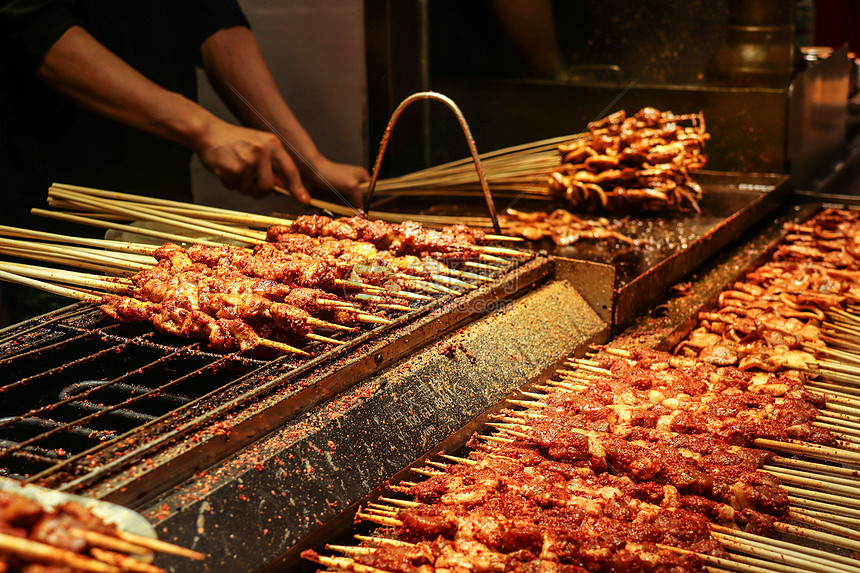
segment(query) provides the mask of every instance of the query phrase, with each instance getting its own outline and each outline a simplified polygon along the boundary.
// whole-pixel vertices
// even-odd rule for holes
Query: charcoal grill
[[[387,325],[354,334],[341,348],[311,347],[311,357],[216,353],[195,342],[160,334],[143,325],[110,323],[93,306],[78,304],[7,329],[0,343],[4,406],[0,415],[0,472],[20,480],[121,504],[142,511],[163,538],[209,554],[208,567],[234,571],[258,569],[443,438],[518,386],[523,377],[535,376],[566,355],[571,347],[605,340],[611,315],[612,267],[539,255],[513,261],[491,281],[461,296],[445,295],[426,303],[412,302],[414,309]],[[166,559],[166,566],[181,570],[189,564]],[[581,295],[571,284],[583,284]]]

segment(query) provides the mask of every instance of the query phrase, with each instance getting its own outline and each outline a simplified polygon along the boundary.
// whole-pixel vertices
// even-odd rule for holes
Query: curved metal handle
[[[393,112],[383,135],[364,201],[366,211],[370,212],[372,197],[378,177],[380,167],[391,133],[392,129],[403,110],[413,102],[424,99],[432,99],[444,103],[454,113],[458,120],[469,147],[490,215],[495,234],[501,234],[498,218],[491,194],[477,150],[473,137],[463,114],[456,104],[449,98],[440,93],[427,91],[415,93],[403,100]]]

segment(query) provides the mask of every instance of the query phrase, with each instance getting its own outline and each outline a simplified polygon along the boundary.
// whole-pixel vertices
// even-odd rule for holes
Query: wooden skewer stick
[[[501,267],[479,263],[472,261],[466,261],[463,265],[473,268],[494,271],[501,271],[503,267]],[[507,265],[507,261],[502,260]]]
[[[98,275],[66,271],[16,263],[8,263],[0,261],[0,270],[6,270],[13,273],[32,278],[50,280],[107,292],[122,293],[130,293],[137,287],[116,277],[102,277]]]
[[[312,333],[309,333],[304,336],[310,340],[312,340],[332,344],[339,345],[343,345],[347,344],[347,342],[316,334]]]
[[[754,544],[768,546],[791,551],[791,552],[820,557],[822,561],[835,562],[849,566],[856,567],[860,564],[856,559],[851,558],[818,549],[781,540],[762,536],[714,524],[710,526],[712,531],[717,532],[725,536],[730,536],[743,539]]]
[[[860,522],[860,511],[849,508],[838,508],[838,512],[835,512],[832,504],[793,496],[788,496],[792,506],[792,511],[796,511],[801,514],[805,514],[802,508],[806,508],[819,511],[821,520],[839,523],[857,529]],[[810,514],[811,517],[820,517],[815,515]]]
[[[106,263],[94,263],[81,260],[66,254],[64,255],[35,252],[31,250],[19,248],[0,247],[0,254],[47,263],[57,264],[95,271],[121,277],[129,277],[137,273],[137,271],[116,268]]]
[[[86,187],[54,182],[51,187],[64,190],[111,199],[150,204],[154,206],[184,208],[192,208],[201,213],[236,215],[248,215],[247,213],[205,205],[195,204],[152,197]],[[287,219],[257,215],[250,216],[266,221],[266,225],[288,225],[293,222]]]
[[[83,571],[97,573],[121,573],[120,569],[112,565],[63,549],[21,537],[0,533],[0,551],[7,552],[31,560],[67,566],[71,568]]]
[[[803,515],[825,521],[836,523],[856,530],[860,528],[860,517],[851,517],[843,513],[835,514],[829,511],[829,504],[822,504],[789,496],[789,498],[792,503],[792,510],[800,515]]]
[[[77,290],[59,286],[0,270],[0,280],[20,284],[61,296],[96,304],[101,304],[102,300],[101,296],[94,295]]]
[[[55,189],[48,192],[55,195],[89,207],[94,207],[113,213],[124,215],[131,218],[163,224],[173,227],[177,227],[207,236],[216,236],[248,244],[256,244],[262,242],[255,236],[249,236],[251,233],[237,232],[235,228],[208,222],[204,222],[193,218],[172,214],[165,214],[153,209],[139,205],[119,204],[110,200],[97,201],[75,193]]]
[[[397,539],[374,536],[357,535],[353,536],[359,541],[381,545],[390,545],[402,547],[414,547],[416,544]]]
[[[365,323],[372,324],[393,324],[391,320],[373,315],[367,314],[361,314],[357,315],[357,320]]]
[[[191,244],[196,243],[212,247],[220,247],[223,243],[204,238],[179,234],[109,221],[103,221],[98,219],[72,214],[34,208],[30,210],[32,214],[49,218],[82,224],[94,227],[126,232],[181,244]]]
[[[812,444],[805,444],[773,440],[762,438],[757,438],[754,443],[759,446],[779,451],[784,451],[795,454],[805,455],[830,461],[840,461],[848,463],[860,463],[860,454],[842,449]]]
[[[72,533],[82,538],[91,546],[127,553],[139,555],[146,555],[152,551],[144,547],[111,535],[92,530],[78,529],[72,529]]]
[[[356,573],[392,573],[389,571],[370,566],[360,564],[351,559],[340,557],[328,557],[317,554],[312,555],[314,556],[308,558],[320,565],[330,568],[336,568],[343,571],[348,571]]]
[[[817,529],[812,529],[781,522],[775,522],[773,528],[781,532],[795,535],[816,541],[855,551],[860,550],[860,532],[800,514],[790,511],[789,515],[792,520],[808,525]],[[819,528],[837,532],[837,534],[823,532],[818,530]]]
[[[809,480],[808,485],[815,488],[815,482],[819,482],[830,488],[847,487],[858,487],[858,480],[854,479],[827,474],[819,472],[804,471],[767,464],[764,464],[761,469],[777,475],[781,479],[789,477]]]
[[[806,568],[814,564],[810,569],[824,573],[831,571],[841,571],[847,573],[855,573],[860,562],[854,561],[847,564],[831,558],[829,554],[822,552],[826,557],[820,555],[807,553],[800,550],[803,546],[792,546],[788,544],[779,545],[761,542],[754,539],[722,533],[712,527],[713,536],[725,547],[737,551],[757,556],[774,561]],[[770,543],[770,539],[762,538]]]
[[[101,264],[108,264],[115,267],[136,272],[145,268],[143,265],[116,258],[106,254],[94,254],[78,250],[72,247],[40,243],[36,243],[11,239],[0,238],[0,246],[15,248],[23,252],[56,254]]]
[[[367,521],[381,525],[393,527],[399,527],[403,525],[402,521],[396,519],[368,514],[360,511],[355,514],[356,519],[363,519]]]
[[[857,488],[846,488],[842,495],[835,495],[808,489],[804,489],[787,484],[793,482],[787,477],[782,477],[785,482],[781,487],[788,493],[800,497],[831,503],[834,512],[838,513],[841,505],[856,508],[860,508],[860,498],[851,498],[849,494],[856,494]]]
[[[117,536],[124,540],[157,552],[179,556],[197,560],[201,560],[205,559],[205,554],[177,545],[161,540],[125,531],[118,531]]]
[[[283,353],[294,354],[305,356],[311,356],[308,352],[280,342],[267,339],[258,336],[255,341],[259,346],[279,351]]]
[[[699,557],[706,563],[716,565],[730,571],[737,571],[743,573],[797,573],[797,568],[793,569],[766,561],[754,559],[741,559],[735,556],[735,559],[728,559],[705,554],[698,553],[677,547],[661,544],[655,544],[660,548],[680,554],[685,555],[695,555]]]
[[[133,243],[83,237],[78,237],[53,233],[43,232],[19,228],[0,225],[0,234],[7,236],[16,237],[24,239],[38,239],[46,241],[52,241],[60,243],[68,243],[95,247],[115,251],[126,251],[141,254],[151,254],[156,248],[148,245],[141,245]],[[140,250],[145,248],[145,252]]]
[[[814,462],[792,458],[788,458],[777,456],[772,461],[772,463],[791,468],[798,469],[808,470],[825,475],[829,475],[853,478],[860,478],[860,469],[855,469],[839,466]]]
[[[817,559],[801,555],[799,558],[797,553],[789,550],[775,550],[752,544],[746,540],[740,541],[728,536],[714,533],[714,537],[727,549],[750,555],[766,560],[791,566],[800,567],[804,570],[820,573],[828,573],[836,571],[842,571],[848,573],[854,573],[832,562],[824,564]]]
[[[138,573],[165,573],[165,570],[159,567],[139,561],[132,557],[93,546],[90,550],[93,556],[100,561],[113,565],[119,568],[123,571],[128,571]]]

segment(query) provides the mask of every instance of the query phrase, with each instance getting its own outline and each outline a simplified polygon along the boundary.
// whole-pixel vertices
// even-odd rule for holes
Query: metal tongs
[[[430,99],[442,102],[454,113],[458,120],[470,150],[490,216],[495,234],[501,234],[498,217],[473,136],[463,114],[456,104],[451,99],[444,95],[436,92],[427,91],[415,93],[403,100],[391,115],[382,138],[364,201],[365,210],[369,213],[371,208],[371,203],[381,164],[392,130],[403,110],[412,103],[419,100]]]

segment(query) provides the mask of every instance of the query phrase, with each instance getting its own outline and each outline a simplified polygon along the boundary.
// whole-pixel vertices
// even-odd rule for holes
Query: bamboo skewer
[[[860,518],[849,516],[850,510],[841,510],[838,514],[832,512],[829,505],[793,497],[789,496],[793,506],[792,510],[797,514],[815,518],[820,520],[838,524],[855,529],[860,529]]]
[[[103,221],[96,219],[73,214],[39,209],[31,209],[32,214],[63,221],[78,223],[98,228],[127,232],[155,238],[180,244],[189,243],[198,243],[206,246],[215,247],[220,246],[224,243],[200,237],[195,238],[170,232],[166,232],[148,228],[108,221]]]
[[[783,550],[789,551],[795,554],[801,554],[820,558],[819,562],[823,564],[830,563],[835,563],[856,568],[860,564],[857,560],[837,554],[806,546],[787,542],[782,540],[761,536],[717,525],[711,525],[711,529],[724,537],[733,537],[743,539],[753,545],[766,547],[769,546]]]
[[[843,507],[836,507],[829,503],[822,502],[794,496],[788,496],[792,504],[792,510],[797,512],[802,515],[805,514],[804,509],[815,511],[817,515],[809,514],[812,517],[819,517],[824,520],[837,522],[847,526],[853,526],[855,530],[860,520],[860,513],[855,509]]]
[[[21,537],[0,533],[0,551],[6,552],[26,558],[30,560],[61,565],[83,571],[98,573],[120,573],[121,569],[113,565],[81,555],[77,553]]]
[[[134,544],[156,552],[178,556],[196,560],[201,560],[205,559],[205,554],[155,538],[152,538],[137,534],[120,530],[116,533],[119,538]]]
[[[65,271],[15,263],[8,263],[0,261],[0,270],[6,270],[15,274],[32,278],[57,281],[59,282],[107,292],[128,294],[136,288],[130,281],[125,281],[115,277],[107,277],[71,271]]]
[[[236,232],[235,228],[213,223],[208,223],[180,215],[167,215],[155,210],[140,206],[134,207],[128,204],[117,205],[112,201],[107,200],[99,202],[71,192],[53,189],[52,192],[57,196],[81,203],[87,206],[94,207],[118,214],[132,216],[139,219],[173,226],[207,235],[212,235],[249,244],[263,242],[240,232]]]
[[[825,528],[832,531],[838,531],[837,535],[781,522],[777,522],[773,525],[777,530],[820,542],[855,551],[860,550],[860,532],[829,523],[790,511],[790,517],[794,520],[816,528]]]
[[[94,557],[101,561],[119,568],[120,570],[138,573],[165,573],[165,570],[159,567],[139,561],[129,556],[96,547],[92,547],[90,551]]]
[[[725,548],[774,561],[780,563],[797,566],[824,573],[835,571],[841,571],[847,573],[853,573],[857,570],[847,565],[828,559],[822,559],[816,556],[806,554],[784,547],[777,550],[769,548],[766,544],[758,543],[752,540],[745,539],[741,542],[731,536],[715,532],[714,536]]]

